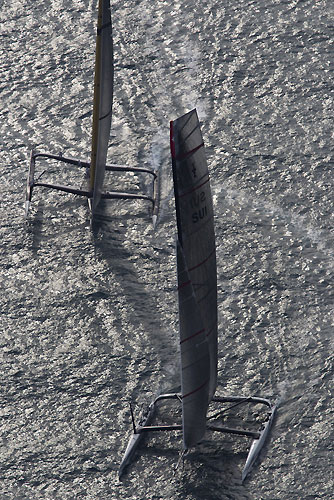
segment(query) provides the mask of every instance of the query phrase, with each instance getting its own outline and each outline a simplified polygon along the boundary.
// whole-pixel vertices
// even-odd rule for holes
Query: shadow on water
[[[27,221],[27,232],[30,236],[31,240],[30,247],[33,255],[35,258],[43,240],[43,232],[42,232],[44,220],[44,210],[45,206],[43,201],[39,201],[36,212],[34,216],[28,215]]]
[[[117,294],[125,299],[126,304],[132,307],[126,307],[126,326],[135,329],[139,326],[145,333],[144,344],[149,339],[158,355],[163,340],[159,334],[161,322],[159,310],[167,305],[161,305],[161,297],[151,291],[150,281],[156,276],[150,270],[159,265],[157,258],[153,251],[153,246],[158,246],[163,251],[165,242],[161,237],[156,245],[153,231],[147,230],[151,222],[148,207],[129,204],[113,205],[101,203],[103,216],[95,220],[91,227],[91,234],[97,260],[103,261],[105,265],[103,273],[107,283],[109,276],[113,276],[119,288]],[[180,466],[174,474],[173,481],[178,483],[177,488],[178,494],[187,499],[199,500],[205,497],[206,491],[210,500],[221,498],[249,498],[246,487],[241,484],[241,469],[244,463],[246,451],[239,452],[247,449],[247,444],[242,444],[236,452],[234,445],[225,441],[219,446],[211,435],[205,443],[205,451],[201,449],[189,455],[182,470]],[[76,307],[85,308],[84,314],[96,321],[92,326],[99,336],[96,340],[110,359],[109,347],[110,337],[104,339],[99,317],[96,313],[96,305],[98,301],[108,300],[111,293],[107,287],[99,287],[99,275],[97,277],[95,290],[91,289],[81,297],[81,305],[77,305],[78,294],[65,298],[75,301]],[[180,437],[170,448],[170,442],[164,446],[143,445],[139,454],[149,466],[150,473],[155,469],[155,477],[161,476],[161,462],[177,465],[181,441]],[[43,232],[43,227],[46,210],[43,202],[39,202],[36,212],[29,222],[29,231],[32,237],[31,248],[35,257],[40,248],[51,233],[59,240],[59,228],[57,223],[57,230],[50,225],[50,230]],[[134,475],[142,473],[142,460],[134,462],[128,478],[124,479],[124,486],[129,486]],[[69,217],[61,231],[62,235],[73,230]],[[75,214],[77,233],[82,231],[82,225]],[[120,333],[131,336],[131,332],[120,325]],[[130,390],[137,392],[140,386],[137,380]],[[127,335],[122,341],[125,352],[128,347]],[[70,238],[71,246],[75,245],[75,231]],[[140,377],[144,366],[135,369]],[[75,250],[76,265],[80,254]],[[120,311],[114,310],[115,316],[120,318]],[[81,252],[85,251],[85,246],[79,246]],[[147,377],[155,382],[150,372]],[[220,488],[223,493],[217,497]],[[64,206],[64,216],[68,217]],[[73,208],[68,216],[73,216]],[[218,476],[220,485],[216,485]],[[143,274],[143,268],[148,272]],[[144,368],[147,373],[147,363]]]
[[[117,209],[113,205],[108,215],[107,208],[110,204],[101,202],[101,215],[94,220],[91,227],[95,252],[104,262],[109,270],[108,274],[112,277],[118,287],[117,294],[120,299],[125,298],[126,316],[126,328],[122,327],[124,336],[124,349],[131,348],[127,342],[134,335],[127,329],[131,328],[133,332],[139,328],[144,334],[139,340],[142,345],[152,344],[155,352],[159,352],[158,346],[163,342],[161,334],[161,319],[159,310],[162,306],[160,297],[152,290],[156,285],[156,274],[159,270],[160,262],[160,244],[155,245],[156,236],[153,229],[150,215],[150,207],[144,204],[138,210],[138,205],[133,205],[131,202],[121,206],[121,213],[117,213]],[[115,315],[119,317],[122,313],[116,309]],[[165,248],[161,248],[162,253]],[[146,367],[150,369],[146,362]],[[145,352],[141,355],[146,356]]]
[[[138,324],[138,318],[144,324],[145,330],[149,332],[155,322],[154,314],[150,315],[143,314],[143,303],[146,310],[155,311],[157,308],[157,301],[154,295],[150,292],[146,283],[140,280],[136,266],[131,261],[132,253],[126,248],[129,246],[127,240],[128,228],[134,225],[136,232],[141,230],[141,228],[152,223],[149,217],[145,212],[134,214],[130,212],[121,216],[108,216],[107,214],[95,219],[91,227],[95,250],[103,259],[112,273],[118,279],[121,286],[119,291],[119,295],[131,299],[131,304],[133,308],[129,313],[128,321],[135,325]],[[149,245],[149,241],[143,242],[141,249],[137,243],[135,244],[142,257],[144,252],[147,259],[153,258],[150,251]],[[136,291],[139,291],[140,297],[135,296]]]

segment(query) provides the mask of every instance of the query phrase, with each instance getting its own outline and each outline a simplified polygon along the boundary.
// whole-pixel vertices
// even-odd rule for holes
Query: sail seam
[[[199,386],[192,391],[184,395],[182,395],[182,399],[184,399],[197,392],[203,388],[207,383],[208,385],[209,379],[207,379],[204,383]]]
[[[189,112],[187,117],[183,125],[181,126],[180,131],[182,131],[188,124],[190,120],[191,120],[194,113],[194,110],[190,111],[192,112]]]
[[[210,253],[203,261],[196,265],[191,268],[188,269],[189,272],[194,270],[200,267],[205,263],[211,258],[214,253],[215,255],[215,247]]]
[[[190,340],[196,336],[204,332],[205,332],[205,328],[204,328],[200,330],[186,338],[180,341],[180,345],[181,344],[185,342]]]
[[[183,143],[185,143],[191,136],[196,130],[200,129],[200,126],[198,122],[193,129],[189,132],[187,136],[183,138]]]
[[[209,295],[214,291],[216,291],[216,286],[212,286],[212,287],[208,289],[208,291],[204,296],[197,300],[197,302],[198,304],[208,297],[208,295]]]
[[[206,337],[209,337],[216,327],[217,323],[217,321],[215,321],[211,328],[209,330],[207,334],[206,333]]]
[[[183,372],[195,365],[204,360],[205,362],[208,358],[207,359],[207,355],[205,351],[203,355],[201,358],[198,358],[191,363],[188,364],[182,367],[182,372]],[[208,344],[207,340],[206,340],[202,342],[205,343],[207,347],[208,345]],[[186,351],[184,352],[189,352],[189,349]],[[199,343],[198,345],[200,345]]]
[[[105,24],[98,28],[97,29],[97,35],[100,35],[102,31],[103,30],[108,27],[111,26],[111,22],[110,21],[106,23]]]

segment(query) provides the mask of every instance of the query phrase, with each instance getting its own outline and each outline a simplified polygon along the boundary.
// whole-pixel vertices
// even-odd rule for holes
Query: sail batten
[[[209,378],[205,380],[201,385],[197,387],[193,390],[187,394],[183,394],[182,397],[182,399],[185,399],[194,394],[202,390],[209,382]],[[188,368],[187,366],[184,370],[187,368]]]
[[[188,158],[189,158],[189,156],[193,154],[201,148],[204,147],[204,143],[202,143],[191,150],[184,153],[184,154],[177,157],[175,158],[178,160],[184,160]]]
[[[190,272],[200,267],[206,263],[211,257],[215,256],[215,247],[210,253],[204,260],[190,268],[189,267],[189,272]]]
[[[180,341],[180,345],[181,344],[188,341],[189,340],[206,331],[205,330],[203,327],[202,329],[196,332],[188,337],[183,339],[183,340]]]

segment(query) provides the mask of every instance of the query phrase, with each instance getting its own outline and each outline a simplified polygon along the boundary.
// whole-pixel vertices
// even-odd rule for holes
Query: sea
[[[332,0],[158,0],[111,0],[115,66],[114,103],[108,162],[152,168],[159,173],[160,204],[157,225],[153,227],[149,202],[113,200],[101,202],[99,217],[91,224],[86,199],[36,187],[27,220],[24,216],[24,192],[31,148],[90,161],[97,0],[0,0],[1,173],[0,276],[1,408],[0,500],[332,500],[334,496],[334,408],[333,404],[334,246],[334,126],[334,4]],[[218,395],[263,396],[279,405],[270,436],[248,478],[242,484],[241,473],[250,444],[249,438],[207,433],[201,443],[182,458],[182,437],[174,432],[147,437],[121,481],[117,471],[132,430],[130,403],[136,420],[157,394],[179,391],[179,356],[175,242],[176,224],[169,144],[169,122],[196,107],[206,148],[214,204],[217,256],[219,331]],[[39,160],[37,169],[43,180],[79,187],[86,183],[82,169]],[[151,180],[145,175],[106,173],[106,187],[151,193]]]

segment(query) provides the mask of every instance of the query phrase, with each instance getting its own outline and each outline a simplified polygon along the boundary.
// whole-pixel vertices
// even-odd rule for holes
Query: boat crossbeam
[[[136,433],[150,432],[153,431],[153,432],[160,431],[177,431],[182,430],[182,425],[163,425],[159,426],[145,426],[139,427],[136,429]]]
[[[260,432],[256,432],[247,430],[231,428],[227,427],[214,426],[210,424],[208,426],[207,424],[207,429],[212,430],[210,431],[215,431],[223,433],[233,434],[242,436],[251,437],[254,439],[258,439],[260,436]]]
[[[172,399],[176,399],[181,402],[182,401],[182,397],[180,393],[165,393],[167,394],[162,394],[156,397],[153,403],[154,405],[160,401],[163,400]]]
[[[68,186],[53,184],[40,182],[36,182],[33,187],[44,187],[55,190],[64,192],[81,196],[89,198],[91,196],[91,192],[86,190],[81,190],[81,189]]]
[[[61,154],[56,155],[48,153],[38,153],[33,152],[34,159],[41,158],[52,159],[60,162],[79,167],[86,168],[90,168],[90,162],[88,162],[69,157],[66,157]],[[125,165],[114,164],[110,164],[105,167],[105,171],[121,172],[144,173],[151,175],[155,178],[157,177],[157,173],[150,169],[142,167],[133,167]]]
[[[263,404],[269,407],[272,407],[271,402],[267,399],[259,397],[247,396],[249,397],[237,396],[230,396],[224,397],[218,396],[214,396],[212,399],[213,402],[217,402],[224,403],[229,402],[234,403],[238,403]]]
[[[130,193],[120,192],[114,191],[116,192],[108,192],[102,193],[101,198],[104,199],[137,199],[149,201],[151,202],[154,207],[155,201],[152,197],[145,195],[138,194],[134,193]]]
[[[27,218],[34,187],[42,187],[85,197],[89,199],[93,198],[93,192],[83,189],[44,182],[35,181],[36,159],[44,159],[55,160],[64,164],[86,169],[87,173],[90,168],[90,163],[86,161],[64,156],[60,152],[58,155],[49,153],[42,153],[32,150],[31,152],[26,191],[25,210],[25,214]],[[159,193],[158,186],[158,176],[156,172],[144,167],[133,167],[125,165],[111,164],[105,167],[105,171],[120,172],[126,172],[151,175],[153,179],[152,196],[139,193],[115,192],[103,192],[101,198],[106,199],[117,199],[132,200],[136,199],[150,202],[152,205],[152,215],[153,225],[155,226],[157,220],[159,199],[158,198]],[[38,177],[40,178],[44,172]]]
[[[89,168],[91,163],[69,157],[64,157],[62,154],[56,155],[48,153],[38,153],[32,152],[34,160],[38,158],[54,159],[54,160],[71,165],[78,166],[76,167]]]

